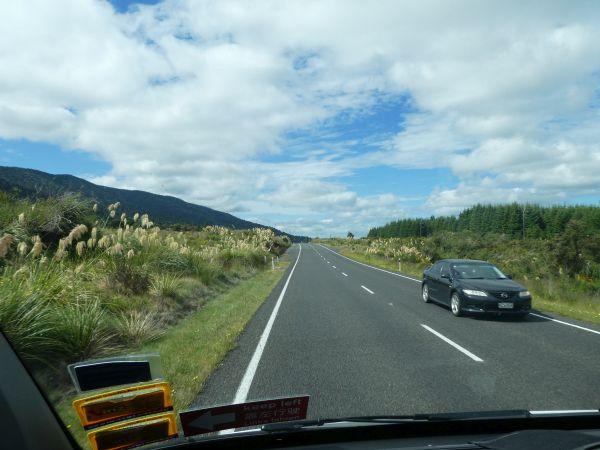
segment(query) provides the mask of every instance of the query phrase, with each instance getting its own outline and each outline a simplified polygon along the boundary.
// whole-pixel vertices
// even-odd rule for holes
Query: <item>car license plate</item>
[[[499,302],[498,305],[499,308],[502,309],[513,309],[514,305],[514,303],[510,302]]]

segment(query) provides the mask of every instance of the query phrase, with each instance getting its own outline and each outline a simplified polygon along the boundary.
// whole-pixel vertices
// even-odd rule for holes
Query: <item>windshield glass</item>
[[[586,410],[600,406],[600,1],[345,0],[3,0],[0,9],[0,328],[77,441],[87,448],[92,430],[162,413],[154,436],[174,438],[285,420],[495,410]],[[240,422],[229,409],[179,416],[184,411],[275,399],[264,407],[252,405]]]
[[[476,264],[454,264],[452,268],[457,277],[461,279],[503,279],[507,278],[498,268],[492,265]]]

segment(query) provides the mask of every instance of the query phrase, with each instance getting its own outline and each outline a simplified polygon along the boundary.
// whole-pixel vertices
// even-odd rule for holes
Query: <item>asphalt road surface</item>
[[[422,302],[419,281],[357,263],[317,244],[293,245],[288,253],[291,263],[280,283],[253,318],[234,349],[208,380],[194,407],[202,407],[300,394],[310,394],[309,418],[346,416],[510,409],[549,410],[600,408],[600,327],[541,313],[532,314],[525,320],[494,318],[456,318],[444,307]]]

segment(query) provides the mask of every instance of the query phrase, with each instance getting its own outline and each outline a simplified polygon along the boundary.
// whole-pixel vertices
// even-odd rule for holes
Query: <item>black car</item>
[[[531,308],[531,294],[527,289],[513,280],[494,265],[486,261],[459,259],[447,259],[438,261],[432,266],[426,269],[423,274],[422,289],[423,300],[427,303],[433,301],[449,306],[454,316],[459,316],[469,313],[488,313],[517,315],[523,317],[527,315]]]

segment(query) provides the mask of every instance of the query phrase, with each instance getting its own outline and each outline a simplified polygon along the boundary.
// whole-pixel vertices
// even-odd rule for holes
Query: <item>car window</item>
[[[457,277],[463,279],[476,279],[480,278],[487,279],[503,279],[507,277],[496,267],[492,265],[478,264],[463,264],[461,265],[454,265],[453,268],[456,273]]]
[[[446,276],[449,277],[450,275],[449,264],[445,263],[441,265],[441,275],[442,277]]]
[[[431,276],[435,276],[436,277],[440,275],[442,264],[443,263],[440,262],[436,263],[430,268],[429,273]]]

